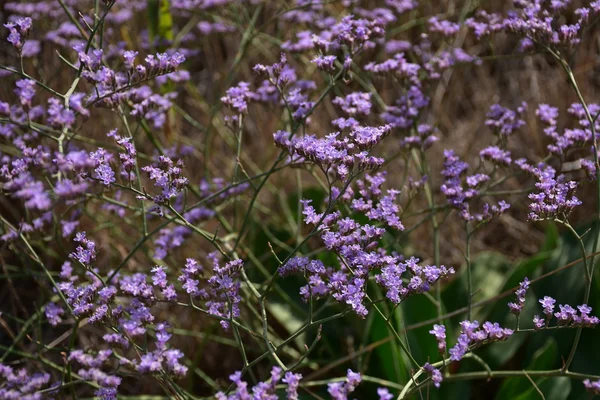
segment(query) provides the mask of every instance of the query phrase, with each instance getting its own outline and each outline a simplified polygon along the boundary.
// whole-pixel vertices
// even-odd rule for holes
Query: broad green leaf
[[[571,379],[567,377],[554,377],[546,380],[539,385],[540,390],[544,393],[546,400],[566,400],[569,396],[572,386]]]
[[[406,367],[409,362],[399,345],[396,338],[392,338],[389,342],[378,347],[374,351],[375,356],[370,366],[380,373],[385,379],[400,383],[406,382],[410,377],[408,369]],[[372,322],[369,334],[369,344],[374,342],[387,338],[393,334],[383,318],[373,307],[370,312],[373,316]],[[372,283],[371,287],[377,298],[383,297],[383,293],[380,287]],[[379,307],[386,316],[390,313],[389,305],[385,303],[379,303]],[[394,326],[394,317],[391,320]]]
[[[525,377],[516,377],[514,378],[506,378],[497,393],[495,398],[499,400],[521,398],[520,396],[529,394],[533,384]],[[531,362],[526,369],[530,371],[543,370],[550,369],[553,365],[556,359],[557,353],[557,346],[555,340],[549,337],[544,346],[538,349],[535,353]],[[533,381],[540,382],[541,378],[537,378]],[[538,394],[534,387],[533,390],[539,398],[539,392]],[[524,397],[523,400],[530,398],[528,397]]]

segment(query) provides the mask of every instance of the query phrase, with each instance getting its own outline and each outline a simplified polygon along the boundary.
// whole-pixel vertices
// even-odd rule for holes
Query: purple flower
[[[90,157],[96,165],[95,171],[95,178],[101,180],[104,185],[109,186],[115,181],[114,172],[108,163],[111,158],[105,150],[100,147],[97,151],[90,153]]]
[[[296,33],[297,42],[287,41],[281,45],[281,49],[293,53],[300,53],[314,48],[314,44],[312,38],[313,33],[310,31],[301,31]]]
[[[517,298],[516,303],[510,302],[508,306],[511,312],[517,315],[519,315],[523,308],[525,303],[525,296],[530,284],[529,279],[526,277],[519,285],[519,289],[516,290],[515,294]]]
[[[9,35],[7,41],[13,45],[20,53],[23,48],[24,44],[27,37],[28,36],[32,26],[32,19],[28,17],[20,18],[15,21],[4,24],[5,27],[9,29]]]
[[[507,328],[503,328],[497,323],[485,322],[480,326],[477,321],[463,321],[460,323],[461,327],[461,331],[459,335],[455,346],[449,349],[450,359],[453,361],[457,361],[461,360],[471,347],[476,347],[489,342],[506,340],[509,337],[513,335],[514,331]]]
[[[333,400],[347,400],[349,394],[353,392],[360,383],[362,379],[360,373],[356,373],[349,369],[348,369],[346,378],[346,382],[334,382],[328,384],[328,392]]]
[[[148,173],[150,179],[154,182],[154,186],[162,189],[161,193],[153,197],[154,202],[159,205],[161,205],[173,198],[180,192],[181,192],[188,183],[188,179],[182,176],[183,160],[178,160],[175,164],[169,157],[160,155],[158,164],[156,166],[152,165],[148,166],[142,168],[142,171]]]
[[[510,151],[503,150],[496,146],[491,146],[484,149],[480,152],[480,157],[485,160],[488,160],[496,164],[508,166],[512,161],[510,155]]]
[[[134,65],[134,61],[139,52],[135,51],[126,51],[123,53],[124,63],[125,67],[128,69],[133,69]]]
[[[47,304],[44,310],[46,318],[47,318],[49,323],[53,326],[57,326],[62,320],[61,315],[65,314],[64,313],[64,310],[59,306],[55,303],[51,303],[53,302]]]
[[[431,377],[435,387],[439,388],[442,381],[443,381],[443,377],[439,369],[433,367],[430,363],[426,363],[423,367],[423,368]]]
[[[545,313],[547,317],[551,317],[554,311],[556,300],[546,295],[543,299],[539,300],[539,301],[543,308],[544,312]]]
[[[574,195],[577,187],[577,182],[573,181],[566,181],[565,176],[561,175],[556,176],[556,171],[547,165],[546,167],[533,169],[533,173],[536,177],[537,181],[535,185],[539,192],[530,194],[529,197],[531,199],[529,219],[535,221],[550,219],[566,220],[574,208],[582,204],[580,200]]]
[[[54,190],[57,195],[61,197],[72,198],[86,192],[88,188],[88,184],[84,181],[80,181],[75,183],[68,179],[64,179],[56,183]]]
[[[558,324],[561,325],[567,324],[573,321],[576,315],[576,310],[571,307],[572,306],[566,305],[562,305],[562,303],[559,307],[560,311],[553,314],[558,319]]]
[[[336,61],[337,57],[332,55],[327,55],[329,56],[318,56],[313,59],[312,62],[316,64],[318,68],[324,71],[328,72],[332,72],[335,70],[334,63]]]
[[[78,232],[73,240],[81,244],[77,247],[75,251],[70,254],[69,257],[78,261],[85,266],[90,266],[96,257],[95,243],[91,240],[87,239],[85,232]]]
[[[252,387],[252,396],[248,389],[248,383],[242,379],[241,371],[237,371],[229,376],[230,380],[235,384],[235,388],[228,397],[222,392],[216,393],[216,399],[221,400],[249,400],[254,399],[277,400],[276,390],[276,386],[282,378],[282,370],[278,367],[273,367],[271,371],[270,380],[261,382]],[[288,387],[286,391],[289,394],[287,398],[293,400],[297,399],[297,389],[301,375],[287,372],[282,382],[288,383]]]
[[[544,328],[546,324],[545,320],[541,318],[537,315],[535,315],[533,319],[534,327],[534,329],[538,330]]]
[[[165,267],[161,266],[157,266],[152,269],[153,277],[152,276],[153,285],[160,288],[165,288],[167,285],[167,277],[165,271]]]
[[[101,400],[117,400],[117,390],[114,388],[111,387],[107,388],[100,388],[95,391],[94,390],[95,397],[96,396]]]
[[[428,20],[429,26],[429,31],[432,32],[439,33],[444,36],[451,36],[457,33],[460,28],[460,24],[456,23],[446,20],[441,20],[436,17],[432,17]]]
[[[21,53],[24,58],[30,58],[36,56],[40,53],[41,49],[41,45],[40,41],[36,40],[27,40],[23,45],[23,47]]]
[[[394,397],[389,391],[387,388],[378,388],[377,390],[377,394],[379,398],[379,400],[392,400]]]
[[[34,97],[36,93],[35,91],[36,81],[29,79],[22,79],[15,82],[16,87],[15,92],[18,95],[21,105],[25,111],[29,111],[32,106],[31,102]]]
[[[536,110],[536,115],[541,121],[550,126],[553,126],[557,124],[557,119],[559,115],[557,107],[554,107],[547,104],[539,104]]]
[[[583,382],[584,386],[587,391],[593,395],[599,395],[600,393],[600,380],[592,381],[589,379],[585,379]]]
[[[434,335],[438,343],[438,349],[441,354],[444,354],[446,350],[446,330],[444,325],[439,325],[435,324],[434,326],[433,324],[433,329],[428,332],[433,335]]]
[[[525,123],[522,119],[527,108],[527,104],[523,102],[519,108],[515,111],[503,107],[498,104],[491,106],[489,111],[486,116],[487,117],[485,124],[493,129],[495,133],[501,136],[509,136],[516,130],[525,125]]]
[[[358,115],[365,116],[370,114],[372,105],[371,100],[371,93],[355,92],[348,95],[343,98],[339,97],[334,98],[332,102],[336,105],[340,107],[344,113],[351,117],[357,116]]]
[[[118,333],[113,333],[111,334],[105,334],[103,337],[104,341],[110,344],[117,345],[118,345],[124,348],[128,348],[129,346],[129,341],[122,335]]]
[[[282,382],[287,384],[288,386],[286,390],[287,400],[298,400],[298,391],[299,383],[302,378],[302,375],[298,373],[294,373],[290,371],[285,373]]]
[[[234,111],[239,114],[246,114],[248,110],[248,102],[253,100],[256,98],[256,94],[250,91],[250,84],[246,82],[239,82],[237,86],[227,89],[226,95],[221,98],[222,102]]]

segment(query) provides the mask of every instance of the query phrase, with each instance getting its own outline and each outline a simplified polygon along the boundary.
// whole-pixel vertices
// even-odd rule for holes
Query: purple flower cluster
[[[124,51],[122,55],[126,71],[118,72],[105,65],[103,61],[104,53],[100,50],[89,50],[82,42],[74,46],[78,54],[80,64],[83,69],[82,77],[92,84],[94,89],[87,99],[87,108],[91,105],[115,109],[120,105],[128,105],[131,109],[130,115],[151,121],[155,128],[161,128],[166,122],[166,113],[172,104],[171,100],[176,97],[176,93],[157,94],[148,86],[141,84],[155,78],[163,76],[171,76],[185,60],[185,56],[178,52],[170,54],[162,53],[147,56],[142,64],[135,64],[134,60],[138,52]]]
[[[348,117],[363,116],[370,115],[372,106],[371,99],[371,93],[355,92],[350,94],[343,98],[341,97],[337,97],[333,99],[332,103],[338,106]]]
[[[350,393],[352,393],[361,382],[362,378],[360,373],[353,372],[352,370],[348,369],[346,379],[344,382],[333,382],[328,384],[328,392],[333,400],[347,400]]]
[[[436,87],[446,89],[450,68],[478,66],[483,46],[457,47],[467,26],[480,38],[502,31],[520,36],[519,50],[547,50],[558,58],[570,53],[600,14],[600,1],[577,4],[560,0],[518,0],[506,15],[488,13],[479,7],[464,24],[452,13],[431,17],[429,8],[414,0],[381,0],[377,2],[295,0],[280,14],[276,5],[259,0],[180,0],[171,2],[160,27],[135,32],[137,16],[152,13],[146,0],[104,1],[91,8],[78,1],[10,1],[2,6],[7,16],[6,45],[15,50],[2,55],[0,74],[8,83],[6,101],[0,101],[0,189],[13,215],[2,216],[1,239],[27,270],[31,259],[45,270],[33,281],[41,294],[49,293],[42,310],[47,323],[31,337],[40,344],[61,328],[73,333],[68,349],[45,347],[49,359],[63,357],[70,379],[63,373],[55,385],[49,373],[32,374],[0,363],[0,398],[38,399],[87,392],[81,381],[94,385],[96,398],[114,399],[138,387],[121,384],[123,378],[141,375],[172,393],[180,391],[174,380],[186,376],[189,362],[171,338],[179,332],[167,323],[193,319],[170,314],[176,309],[213,318],[241,344],[246,367],[230,376],[234,388],[216,395],[217,399],[276,399],[282,396],[297,400],[302,375],[292,372],[308,354],[287,371],[274,366],[268,379],[250,387],[242,376],[274,349],[286,364],[296,353],[269,347],[273,337],[282,346],[312,327],[312,319],[288,339],[256,317],[256,303],[267,304],[271,289],[279,291],[277,277],[298,274],[307,280],[299,294],[307,302],[324,299],[322,310],[334,303],[365,319],[372,302],[387,301],[395,307],[410,296],[426,292],[456,271],[430,259],[421,246],[402,255],[396,252],[413,228],[414,205],[427,199],[434,228],[438,230],[439,193],[429,185],[439,176],[428,152],[448,124],[438,122]],[[492,104],[484,120],[495,140],[473,157],[462,155],[474,168],[446,149],[440,191],[462,220],[477,227],[508,210],[509,204],[492,196],[512,167],[535,177],[535,192],[530,195],[530,220],[566,220],[581,201],[574,195],[579,183],[562,166],[579,165],[594,180],[597,172],[590,149],[600,122],[587,119],[600,113],[600,105],[574,103],[567,111],[577,124],[559,131],[559,108],[541,103],[535,112],[548,139],[549,158],[536,166],[512,157],[522,150],[508,143],[525,125],[527,105],[515,103],[515,109]],[[262,235],[250,233],[265,211],[274,172],[284,174],[282,189],[285,200],[289,167],[306,168],[326,190],[324,205],[302,199],[304,221],[311,230],[305,241],[292,213],[285,212],[297,243],[273,276],[246,275],[241,256],[259,267],[271,254],[253,254]],[[441,355],[457,361],[480,345],[507,339],[514,332],[492,322],[462,321],[457,343],[448,350],[446,326],[435,324],[431,330]],[[544,315],[533,318],[535,329],[547,329],[554,317],[558,328],[594,327],[600,322],[586,303],[575,308],[545,296],[541,301]],[[276,132],[273,136],[279,154],[271,171],[247,155],[246,144],[261,145],[245,133]],[[234,143],[225,136],[226,146],[217,147],[210,133],[220,130],[218,115],[223,115],[226,127],[241,134],[237,158],[216,153]],[[349,399],[363,377],[349,369],[345,378],[331,380],[327,388],[332,399]],[[508,308],[518,316],[523,310],[530,280],[523,280]],[[444,379],[441,370],[428,362],[421,367],[437,388]],[[186,123],[206,134],[203,151],[181,143],[196,142]],[[206,171],[184,171],[184,160],[205,164]],[[230,201],[252,186],[251,202]],[[401,177],[404,187],[387,187],[386,178]],[[189,239],[195,232],[209,239],[199,247]],[[16,365],[22,362],[17,351],[2,356]],[[244,64],[259,49],[263,64]],[[591,393],[600,393],[598,381],[583,382]],[[97,243],[84,232],[109,232]],[[386,400],[395,397],[386,389],[378,388],[377,397]],[[246,342],[262,336],[266,343],[252,349]],[[399,174],[395,165],[383,170],[399,156],[405,161]],[[22,319],[10,316],[5,328],[22,325]],[[424,22],[407,33],[405,19]],[[323,247],[314,250],[307,239],[315,236]],[[213,114],[197,113],[197,99]],[[297,173],[299,187],[307,183],[308,174]],[[58,249],[65,239],[75,243],[70,250]],[[280,251],[291,245],[277,234]],[[94,135],[110,130],[106,144]],[[217,48],[222,55],[212,60],[209,53]],[[203,177],[198,187],[187,181]],[[180,69],[187,59],[192,69]],[[156,203],[148,211],[145,201]],[[274,115],[269,124],[262,117]]]
[[[276,385],[281,381],[283,376],[283,382],[287,384],[286,394],[288,399],[298,399],[297,391],[299,381],[303,376],[300,374],[295,374],[289,371],[284,374],[281,368],[277,367],[273,367],[271,371],[270,381],[260,382],[250,389],[247,382],[242,379],[242,373],[239,371],[230,375],[229,378],[235,385],[235,390],[227,396],[223,391],[216,394],[216,400],[229,400],[256,399],[275,400],[279,398],[276,394],[275,389]]]
[[[411,295],[426,292],[436,282],[454,273],[454,269],[443,266],[421,266],[418,259],[413,257],[405,261],[400,256],[387,254],[385,249],[378,247],[378,240],[385,234],[385,229],[367,223],[363,224],[350,217],[342,217],[340,210],[327,214],[317,212],[309,200],[303,200],[304,208],[303,213],[307,224],[315,226],[321,233],[321,239],[326,248],[338,257],[341,268],[325,267],[320,260],[311,260],[305,257],[294,257],[279,269],[280,275],[301,274],[307,278],[308,284],[299,291],[306,301],[312,296],[319,298],[330,295],[339,302],[349,305],[358,315],[365,317],[368,313],[365,303],[366,297],[366,283],[371,271],[380,271],[375,277],[375,281],[386,290],[386,297],[396,305]],[[403,226],[398,217],[399,208],[394,201],[398,192],[388,190],[388,195],[383,197],[381,187],[385,182],[385,174],[380,173],[373,176],[367,174],[364,180],[358,180],[356,192],[350,188],[342,194],[336,191],[333,198],[350,203],[350,209],[364,214],[370,221],[386,223],[391,229],[402,230]],[[409,279],[405,286],[404,279]]]
[[[18,52],[22,51],[32,27],[32,19],[28,17],[20,18],[15,21],[4,24],[5,27],[9,29],[9,34],[6,40],[13,45]]]
[[[221,319],[220,323],[224,329],[228,329],[230,325],[229,320],[240,316],[239,304],[242,298],[239,293],[240,287],[240,282],[238,278],[240,271],[243,267],[243,260],[236,260],[228,262],[221,268],[218,253],[208,254],[207,258],[212,264],[213,275],[207,278],[201,276],[205,269],[196,260],[189,258],[186,260],[185,267],[178,279],[182,284],[182,289],[193,299],[199,299],[206,302],[207,312]]]
[[[460,29],[460,24],[456,23],[446,20],[439,19],[438,17],[432,17],[428,20],[429,26],[429,31],[438,33],[444,36],[452,36],[456,34]]]
[[[600,3],[595,1],[590,3],[588,7],[582,7],[572,10],[574,17],[574,22],[569,24],[564,17],[566,12],[570,5],[571,1],[558,1],[520,0],[515,3],[516,9],[510,11],[506,17],[499,14],[490,14],[480,9],[474,17],[467,20],[466,24],[472,28],[478,38],[502,31],[514,33],[522,37],[530,48],[535,42],[543,46],[560,47],[577,45],[580,41],[584,28],[588,25],[594,16],[600,13]]]
[[[402,147],[409,149],[416,148],[425,151],[440,139],[434,134],[435,132],[433,128],[429,125],[425,124],[421,124],[417,126],[416,132],[409,136],[402,138],[400,143]]]
[[[342,180],[346,180],[350,176],[365,170],[379,168],[383,163],[383,159],[369,155],[368,150],[373,147],[385,137],[390,131],[389,125],[380,127],[356,127],[347,136],[340,138],[341,134],[337,133],[330,134],[323,138],[319,138],[313,135],[307,135],[301,138],[291,137],[290,133],[285,131],[279,131],[273,135],[276,145],[288,152],[291,158],[290,162],[297,163],[309,161],[314,163],[326,173],[333,173]]]
[[[532,202],[529,207],[531,211],[529,215],[529,220],[538,221],[548,219],[556,219],[565,222],[574,208],[582,204],[580,200],[574,195],[577,187],[577,182],[573,181],[567,181],[565,175],[557,175],[556,170],[549,166],[541,166],[530,170],[536,178],[535,186],[539,192],[529,194],[529,198]]]
[[[591,144],[592,140],[592,134],[587,117],[583,108],[580,103],[573,103],[568,110],[569,114],[578,119],[579,127],[565,129],[562,133],[558,132],[557,123],[557,119],[559,115],[557,108],[541,103],[535,113],[545,126],[544,133],[553,141],[547,147],[549,152],[558,156],[564,157],[569,150],[579,148],[583,148]],[[600,110],[600,106],[593,104],[589,104],[588,108],[592,115],[596,115]],[[600,128],[600,124],[595,122],[595,129]]]
[[[434,367],[429,363],[427,363],[423,365],[423,369],[430,375],[433,383],[436,388],[439,388],[443,380],[443,376],[440,370]]]
[[[276,104],[286,109],[291,115],[294,120],[298,122],[302,121],[309,122],[309,116],[313,111],[316,103],[309,100],[309,94],[317,87],[315,81],[309,80],[299,79],[295,68],[289,64],[285,53],[281,53],[279,62],[271,65],[256,64],[253,69],[258,74],[267,77],[255,92],[248,92],[245,96],[248,101],[252,100],[257,102],[271,104]]]
[[[433,329],[428,332],[435,337],[438,343],[438,349],[440,353],[440,354],[444,354],[446,350],[446,329],[444,325],[440,325],[437,324],[433,325]]]
[[[485,125],[491,128],[496,135],[503,136],[510,136],[515,131],[525,125],[525,123],[522,119],[527,108],[527,104],[524,102],[514,111],[503,107],[498,104],[492,105],[489,112],[486,116]]]
[[[479,154],[481,159],[489,161],[496,165],[501,166],[507,166],[511,164],[512,160],[510,151],[504,150],[497,146],[490,146],[482,150],[481,150]]]
[[[599,324],[600,320],[598,317],[590,315],[592,308],[586,304],[584,304],[577,306],[577,310],[568,305],[559,304],[559,311],[554,312],[555,308],[556,300],[548,296],[546,296],[538,301],[542,305],[545,318],[540,318],[540,315],[535,315],[533,319],[535,329],[543,329],[548,327],[553,317],[556,318],[558,326],[587,327],[593,327]]]
[[[215,395],[217,400],[246,400],[253,399],[276,400],[281,398],[276,392],[276,387],[281,385],[280,382],[285,384],[285,399],[290,400],[299,400],[298,388],[303,375],[289,371],[284,373],[280,367],[272,367],[269,379],[258,383],[250,388],[248,382],[243,381],[242,372],[238,371],[230,375],[229,378],[234,385],[234,389],[230,393],[219,392]],[[327,390],[333,400],[348,400],[349,396],[358,386],[362,380],[361,374],[348,369],[345,380],[328,383]],[[380,400],[391,400],[392,396],[386,388],[378,388],[377,392]]]
[[[509,302],[508,307],[511,312],[517,315],[522,311],[525,304],[525,298],[527,291],[529,288],[530,282],[527,277],[519,284],[519,288],[515,292],[517,302]]]
[[[15,371],[12,367],[0,363],[0,398],[7,399],[13,399],[36,400],[43,398],[43,394],[38,392],[44,389],[51,389],[45,393],[52,395],[57,391],[52,389],[60,386],[60,382],[49,385],[51,377],[49,373],[35,373],[30,375],[25,369],[20,369]]]
[[[184,187],[188,184],[188,179],[182,176],[183,160],[178,160],[175,164],[168,156],[159,156],[157,166],[151,165],[142,168],[142,171],[148,173],[150,179],[154,181],[154,185],[162,190],[160,194],[156,195],[152,198],[156,204],[161,205],[168,203],[172,198],[176,197],[178,193],[182,191]]]
[[[445,180],[440,189],[451,206],[459,210],[461,218],[466,221],[475,221],[479,223],[485,222],[503,213],[510,208],[510,205],[503,200],[499,201],[497,205],[483,204],[481,212],[472,214],[470,210],[470,202],[479,196],[481,186],[491,178],[487,175],[482,173],[463,177],[470,166],[460,159],[453,150],[445,150],[444,155],[445,159],[442,174]],[[502,158],[507,156],[497,148],[489,148],[481,152],[482,158],[486,158],[490,154],[503,162]]]
[[[515,332],[507,328],[503,328],[497,323],[485,322],[480,326],[479,321],[461,321],[461,330],[455,346],[449,349],[450,360],[455,361],[460,361],[468,351],[474,348],[488,343],[505,340]],[[434,334],[437,336],[437,331],[434,330]]]
[[[221,98],[222,102],[234,111],[239,114],[246,114],[248,110],[248,101],[256,99],[256,94],[250,90],[250,84],[246,82],[239,82],[238,85],[230,88],[226,90],[226,95]]]
[[[103,350],[93,354],[87,353],[81,350],[73,350],[68,356],[68,361],[72,364],[78,364],[82,367],[77,370],[77,374],[86,380],[94,382],[101,387],[94,393],[103,399],[117,399],[117,389],[121,382],[121,378],[115,375],[112,375],[102,371],[103,366],[110,367],[111,358],[113,358],[113,350]]]
[[[595,395],[599,395],[600,393],[600,380],[597,380],[593,381],[589,379],[585,379],[583,382],[585,388],[590,394]]]
[[[411,295],[426,292],[439,280],[446,278],[455,273],[454,269],[450,267],[430,265],[422,266],[418,264],[419,258],[412,257],[403,262],[396,259],[386,259],[386,262],[381,269],[381,274],[376,276],[376,282],[380,284],[386,291],[386,297],[395,304],[399,304],[403,300]],[[404,285],[403,278],[408,279],[408,283]],[[406,277],[406,272],[410,272],[410,278]]]
[[[388,189],[384,196],[381,187],[385,182],[386,172],[380,172],[374,175],[365,174],[365,178],[357,180],[356,184],[359,197],[355,198],[351,200],[350,208],[354,211],[363,213],[372,221],[380,221],[385,223],[390,228],[402,231],[404,227],[399,218],[400,208],[395,201],[400,193],[398,190]],[[343,197],[350,197],[353,192],[352,190],[348,190]]]
[[[136,338],[142,337],[152,328],[155,338],[155,349],[139,355],[139,359],[131,360],[115,357],[112,349],[99,350],[95,355],[81,350],[73,350],[69,356],[69,362],[76,362],[82,366],[77,372],[83,379],[96,382],[101,388],[95,394],[107,399],[116,399],[117,390],[122,378],[102,371],[101,367],[115,361],[142,374],[164,373],[174,376],[184,376],[188,369],[178,361],[183,357],[183,353],[177,349],[170,348],[167,343],[171,337],[166,323],[157,321],[151,310],[152,305],[156,302],[155,288],[160,291],[165,299],[172,300],[177,296],[174,286],[168,283],[164,267],[153,268],[152,284],[147,283],[148,277],[142,273],[122,276],[117,273],[113,280],[114,285],[105,283],[101,276],[101,271],[92,265],[96,257],[95,243],[87,238],[85,233],[78,233],[75,238],[79,245],[70,256],[85,266],[85,272],[75,274],[77,269],[68,261],[62,266],[58,288],[65,296],[71,314],[78,319],[87,317],[90,324],[101,324],[110,328],[108,333],[103,336],[104,342],[111,347],[129,348]],[[45,306],[45,314],[50,323],[55,326],[62,321],[65,310],[53,302]]]

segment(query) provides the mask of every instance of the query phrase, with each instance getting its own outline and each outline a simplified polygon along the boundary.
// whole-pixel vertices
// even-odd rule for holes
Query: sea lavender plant
[[[599,228],[576,229],[582,213],[598,223],[600,190],[597,136],[599,105],[586,101],[593,96],[593,78],[582,88],[582,52],[593,72],[595,53],[583,44],[595,35],[600,2],[516,0],[495,14],[483,4],[448,7],[409,0],[319,2],[304,0],[285,2],[212,0],[98,1],[6,1],[3,37],[7,50],[0,55],[0,160],[2,293],[6,294],[0,313],[0,397],[25,399],[140,396],[162,392],[170,398],[266,399],[351,398],[407,399],[433,385],[445,399],[457,396],[443,381],[527,377],[542,394],[542,379],[558,377],[584,381],[568,387],[598,395],[600,376],[578,371],[585,335],[593,335],[600,320],[592,314]],[[493,362],[515,370],[489,368],[479,350],[506,340],[519,347],[515,335],[533,335],[573,329],[572,343],[557,369],[525,371],[518,356]],[[493,248],[520,258],[536,251],[538,231],[555,222],[577,241],[581,258],[563,266],[549,263],[548,250],[503,275],[502,282],[522,282],[504,293],[480,276],[497,277],[492,263],[481,263],[479,250]],[[542,283],[566,270],[577,283],[578,300],[563,298],[564,290],[536,299]],[[507,310],[517,316],[516,326],[484,321],[479,309],[514,293]],[[500,73],[516,57],[531,70],[528,105],[516,96],[521,84],[516,72]],[[497,93],[483,93],[480,84],[492,70],[503,83]],[[428,329],[439,354],[426,354],[416,329]],[[546,97],[549,86],[577,102],[563,105],[556,94]],[[537,265],[530,282],[520,270]],[[475,360],[487,370],[473,371],[466,359]],[[537,299],[543,313],[529,315]],[[553,85],[538,84],[547,72]],[[532,316],[533,329],[521,326]]]

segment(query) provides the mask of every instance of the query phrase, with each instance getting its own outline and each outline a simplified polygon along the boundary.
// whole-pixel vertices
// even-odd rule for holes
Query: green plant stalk
[[[583,262],[587,280],[588,281],[585,290],[583,303],[586,304],[588,303],[591,291],[592,277],[587,258],[585,246],[581,238],[573,227],[567,222],[563,222],[563,225],[567,227],[575,237],[579,243],[582,254]],[[568,371],[569,366],[570,367],[575,355],[581,336],[583,328],[579,326],[576,331],[575,337],[570,352],[566,361],[563,367],[564,371]],[[594,262],[593,261],[593,255],[590,261]]]
[[[471,244],[470,241],[470,237],[472,232],[469,232],[468,222],[465,224],[466,240],[465,259],[467,271],[467,278],[468,296],[467,315],[467,319],[471,322],[472,314],[472,298],[473,294],[472,281],[471,260],[470,249]]]
[[[484,366],[486,371],[469,372],[454,374],[445,374],[444,381],[481,379],[489,379],[509,377],[524,377],[528,375],[531,377],[558,377],[563,376],[578,379],[582,379],[599,380],[600,376],[572,372],[561,369],[532,371],[520,370],[502,370],[494,371]],[[402,400],[406,399],[415,391],[427,386],[432,382],[429,378],[418,384],[415,380],[426,372],[422,368],[413,375],[413,378],[404,387],[397,398],[397,400]],[[448,359],[443,360],[432,364],[434,368],[444,367],[452,361]],[[465,357],[472,357],[470,352]]]
[[[567,75],[569,82],[574,90],[580,103],[584,110],[588,122],[592,137],[593,147],[592,151],[596,170],[596,180],[597,210],[596,222],[600,224],[600,164],[598,154],[598,146],[595,129],[595,119],[592,117],[586,102],[577,84],[576,80],[568,63],[560,55],[549,48],[546,49],[558,60]],[[586,264],[586,277],[588,280],[584,296],[584,303],[587,304],[591,290],[595,266],[594,259],[600,237],[600,229],[596,226],[592,251],[592,256],[590,260],[589,267]],[[578,329],[568,358],[564,368],[567,371],[572,362],[581,338],[581,328]],[[579,237],[572,227],[571,229],[577,237]],[[587,260],[584,253],[583,259]]]

